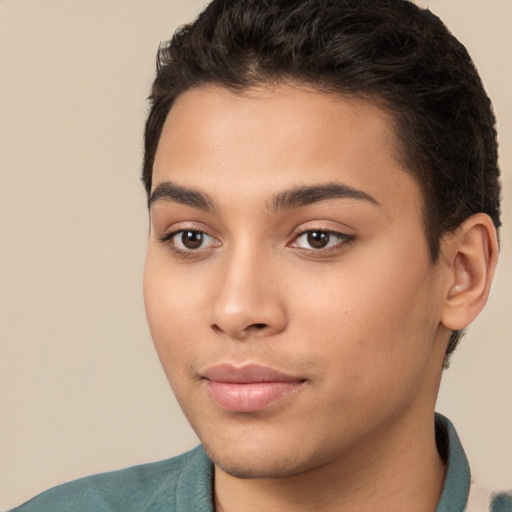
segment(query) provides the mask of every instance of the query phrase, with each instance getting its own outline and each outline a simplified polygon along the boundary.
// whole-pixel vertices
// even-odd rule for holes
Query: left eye
[[[318,250],[333,247],[349,241],[353,238],[349,236],[338,232],[324,230],[310,230],[304,232],[297,237],[291,245],[293,247],[297,247],[305,249],[309,249]]]

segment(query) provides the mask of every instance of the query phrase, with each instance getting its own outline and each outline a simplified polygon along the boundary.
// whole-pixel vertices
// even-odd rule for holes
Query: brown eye
[[[163,236],[158,239],[176,254],[176,255],[183,256],[195,254],[197,256],[205,256],[211,254],[211,251],[222,244],[217,239],[203,231],[192,229],[179,229]]]
[[[321,249],[325,247],[329,244],[330,238],[330,233],[322,231],[311,231],[307,233],[307,241],[310,246],[315,249]]]
[[[289,246],[307,250],[312,254],[316,252],[320,255],[325,254],[326,251],[341,250],[349,245],[356,237],[332,230],[313,229],[304,231],[296,237],[296,239]]]
[[[204,233],[197,231],[183,231],[179,236],[182,245],[186,248],[191,250],[200,248],[204,241]]]

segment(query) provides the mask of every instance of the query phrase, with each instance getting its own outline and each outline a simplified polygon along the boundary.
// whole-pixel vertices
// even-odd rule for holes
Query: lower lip
[[[208,390],[211,397],[220,407],[226,410],[234,412],[252,412],[261,411],[273,403],[282,398],[290,395],[296,392],[302,384],[302,382],[296,381],[290,382],[286,381],[246,383],[231,383],[212,381],[208,380],[207,383]]]

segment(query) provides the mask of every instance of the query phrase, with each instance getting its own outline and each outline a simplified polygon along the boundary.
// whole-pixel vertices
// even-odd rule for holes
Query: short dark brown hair
[[[448,30],[438,17],[406,0],[213,0],[193,23],[180,27],[170,41],[160,46],[157,58],[157,73],[150,95],[150,109],[145,128],[145,148],[142,178],[148,195],[151,191],[153,163],[163,125],[175,99],[184,91],[207,84],[220,85],[235,91],[243,91],[254,85],[290,81],[332,93],[363,98],[377,103],[391,114],[405,167],[416,179],[421,189],[424,201],[423,221],[431,259],[437,262],[442,235],[455,229],[472,214],[483,212],[490,216],[497,228],[500,224],[500,187],[495,122],[492,106],[473,63],[465,48]],[[456,330],[450,339],[447,356],[455,349],[461,334]]]

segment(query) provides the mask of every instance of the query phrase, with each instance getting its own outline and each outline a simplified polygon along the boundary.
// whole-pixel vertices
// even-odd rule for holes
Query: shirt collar
[[[435,417],[436,431],[436,439],[440,453],[445,455],[447,467],[442,493],[435,512],[464,512],[469,492],[470,482],[470,470],[467,458],[454,426],[448,419],[440,414],[436,413]]]

